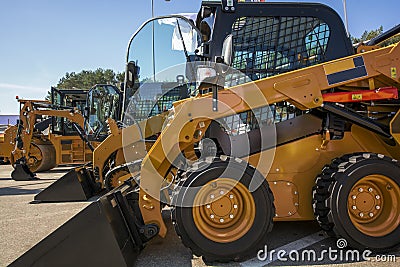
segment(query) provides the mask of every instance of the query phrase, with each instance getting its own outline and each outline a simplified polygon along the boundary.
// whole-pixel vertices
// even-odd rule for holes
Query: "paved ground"
[[[33,200],[33,196],[39,192],[65,173],[70,168],[58,168],[50,172],[38,174],[40,181],[18,182],[10,179],[11,166],[0,166],[0,245],[1,249],[0,258],[0,266],[6,266],[30,248],[35,244],[85,207],[90,202],[72,203],[28,204]],[[254,259],[242,263],[218,264],[220,266],[254,266],[277,265],[306,266],[310,265],[325,266],[397,266],[400,261],[400,250],[388,252],[376,258],[374,254],[370,256],[368,261],[363,260],[353,261],[351,255],[348,250],[338,248],[335,240],[324,236],[315,222],[296,222],[294,223],[275,223],[273,232],[267,246],[268,256],[262,261]],[[206,266],[202,259],[192,256],[191,252],[181,244],[168,220],[167,226],[169,231],[166,239],[156,238],[152,239],[139,256],[136,266]],[[290,254],[282,257],[288,261],[279,260],[277,253],[280,249]],[[299,251],[299,261],[291,261],[289,255],[293,258],[297,257],[295,253],[289,253],[293,250]],[[169,209],[163,211],[163,216],[167,221],[170,216]],[[311,261],[307,260],[309,255],[313,257],[310,251],[315,251],[316,259]],[[326,251],[330,249],[337,250],[330,258]],[[277,251],[271,255],[272,250]],[[259,253],[262,258],[264,253]],[[346,262],[346,253],[348,258]]]

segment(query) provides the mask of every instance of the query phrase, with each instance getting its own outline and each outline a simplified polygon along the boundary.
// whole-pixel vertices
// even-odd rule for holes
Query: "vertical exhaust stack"
[[[133,266],[137,256],[144,246],[144,243],[158,234],[158,227],[152,224],[148,225],[144,225],[140,216],[138,204],[138,194],[134,193],[131,185],[125,184],[115,189],[91,204],[12,263],[10,267],[29,266]]]

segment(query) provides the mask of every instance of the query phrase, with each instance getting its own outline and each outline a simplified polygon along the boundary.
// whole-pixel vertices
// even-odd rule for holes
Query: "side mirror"
[[[135,62],[131,61],[129,61],[126,66],[125,77],[125,88],[134,88],[135,82],[137,81],[140,70],[141,69],[137,66],[136,66]]]
[[[232,62],[233,52],[233,38],[232,34],[229,34],[225,39],[223,43],[222,52],[222,56],[223,60],[226,65],[231,66]]]

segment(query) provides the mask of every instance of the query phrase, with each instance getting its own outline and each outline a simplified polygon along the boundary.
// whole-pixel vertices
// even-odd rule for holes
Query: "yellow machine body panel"
[[[9,126],[1,136],[0,139],[0,157],[4,157],[5,161],[10,161],[12,151],[14,150],[15,144],[15,139],[14,141],[17,131],[17,127],[15,126]]]
[[[314,220],[314,214],[311,204],[312,200],[312,189],[315,184],[314,178],[320,173],[323,167],[333,159],[343,155],[358,152],[371,152],[399,159],[387,150],[389,146],[384,144],[381,138],[375,134],[358,126],[354,125],[351,132],[347,132],[342,140],[332,140],[327,143],[325,147],[321,147],[323,140],[320,135],[311,136],[276,148],[271,166],[267,164],[260,163],[260,159],[271,153],[267,150],[243,159],[255,166],[257,166],[259,171],[264,175],[269,183],[273,193],[276,197],[274,203],[276,210],[276,216],[274,219],[278,221],[299,220]],[[399,151],[399,145],[397,145],[395,150]]]

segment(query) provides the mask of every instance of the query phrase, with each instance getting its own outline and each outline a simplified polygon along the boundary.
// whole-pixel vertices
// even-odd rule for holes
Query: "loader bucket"
[[[137,197],[134,199],[125,196],[124,190],[130,188],[130,186],[124,185],[110,192],[96,201],[92,203],[28,251],[13,262],[10,266],[14,267],[23,266],[132,266],[137,256],[147,241],[159,233],[157,225],[148,225],[144,226],[134,210],[138,210]],[[132,208],[132,205],[136,205],[137,209]]]
[[[22,181],[35,180],[37,179],[34,173],[33,174],[25,164],[15,163],[14,165],[14,169],[11,173],[11,178],[16,181]]]
[[[34,203],[41,202],[57,202],[80,201],[85,201],[96,194],[100,191],[94,182],[90,171],[83,167],[73,169],[60,178],[42,191],[34,197]]]

